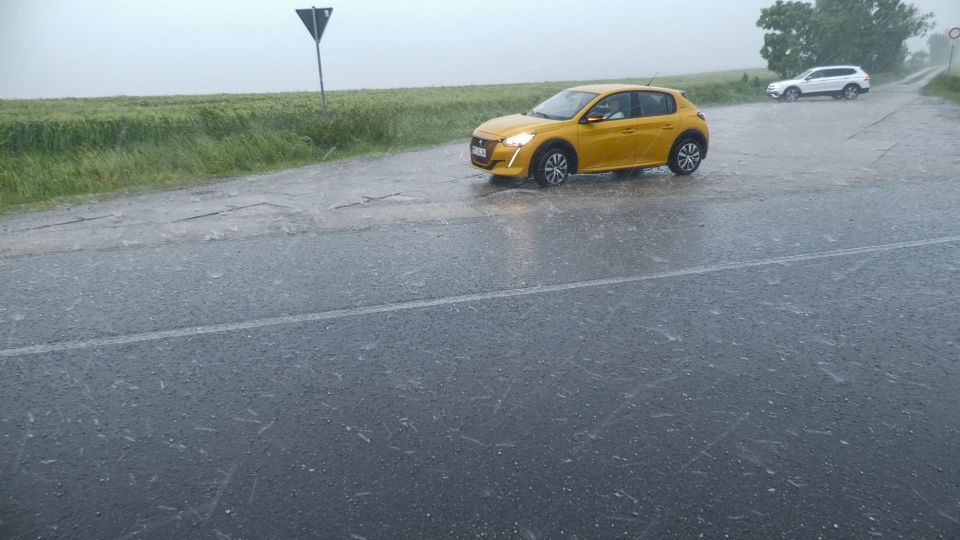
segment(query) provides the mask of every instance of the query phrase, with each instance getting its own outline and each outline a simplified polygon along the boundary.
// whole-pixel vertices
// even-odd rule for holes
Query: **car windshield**
[[[567,120],[571,118],[594,98],[599,94],[582,91],[566,90],[555,95],[531,110],[527,115],[535,116],[557,120]]]

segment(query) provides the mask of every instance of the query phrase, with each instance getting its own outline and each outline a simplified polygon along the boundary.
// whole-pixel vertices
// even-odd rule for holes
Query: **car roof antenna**
[[[656,78],[659,74],[660,70],[658,70],[655,74],[646,84],[646,86],[649,86]]]

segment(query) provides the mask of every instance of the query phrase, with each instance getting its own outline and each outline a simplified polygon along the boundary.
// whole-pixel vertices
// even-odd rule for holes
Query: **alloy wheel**
[[[563,182],[566,178],[568,174],[568,163],[564,153],[556,152],[548,156],[544,164],[544,175],[547,181],[551,185],[557,185]]]
[[[678,157],[677,162],[680,169],[684,172],[691,172],[697,168],[701,159],[701,152],[699,147],[696,143],[688,142],[681,146],[678,152]]]

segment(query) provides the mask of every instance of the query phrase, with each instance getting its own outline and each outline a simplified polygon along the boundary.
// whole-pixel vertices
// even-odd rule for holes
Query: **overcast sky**
[[[548,0],[427,1],[423,0],[334,0],[317,6],[335,8],[321,45],[327,89],[449,85],[632,77],[723,70],[765,66],[758,53],[763,33],[754,25],[760,11],[774,0]],[[302,0],[0,0],[0,98],[264,92],[317,90],[318,82],[314,44],[293,9],[311,6]],[[913,0],[924,11],[935,11],[939,28],[960,25],[960,0]],[[912,49],[926,48],[922,40],[913,40]]]

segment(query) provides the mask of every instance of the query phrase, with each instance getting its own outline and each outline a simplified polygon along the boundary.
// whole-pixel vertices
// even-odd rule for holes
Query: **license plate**
[[[471,146],[471,154],[478,157],[485,159],[487,158],[487,152],[485,148],[475,146]]]

